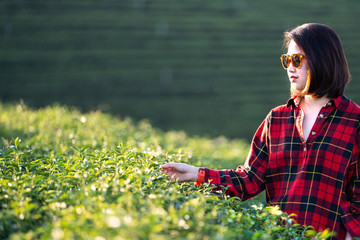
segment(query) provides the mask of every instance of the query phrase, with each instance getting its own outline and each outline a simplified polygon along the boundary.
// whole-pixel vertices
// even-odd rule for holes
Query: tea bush
[[[111,239],[279,239],[324,239],[332,234],[328,232],[316,232],[310,227],[300,226],[288,215],[282,212],[276,207],[266,207],[263,203],[251,201],[242,202],[237,198],[230,198],[221,192],[213,193],[211,185],[197,187],[190,183],[169,182],[165,174],[160,171],[160,165],[169,161],[183,162],[211,167],[233,167],[244,161],[248,148],[246,142],[239,140],[229,140],[222,137],[211,139],[203,137],[189,137],[183,132],[164,132],[153,128],[146,120],[136,123],[127,118],[123,119],[99,112],[83,114],[75,109],[62,106],[53,106],[38,110],[28,109],[24,104],[0,105],[0,133],[1,137],[0,166],[0,239],[92,239],[96,240]]]

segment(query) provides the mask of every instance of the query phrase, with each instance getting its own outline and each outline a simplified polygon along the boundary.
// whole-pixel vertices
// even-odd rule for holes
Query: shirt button
[[[321,119],[322,118],[325,116],[322,114],[319,115]]]
[[[312,131],[312,135],[315,135],[317,133],[314,131]]]

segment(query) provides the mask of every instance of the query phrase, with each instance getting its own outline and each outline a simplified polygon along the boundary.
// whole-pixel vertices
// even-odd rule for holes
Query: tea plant
[[[0,156],[0,239],[9,239],[177,239],[326,239],[332,233],[315,231],[310,227],[300,226],[288,215],[282,212],[276,207],[266,207],[263,203],[250,201],[242,202],[237,198],[229,198],[223,192],[213,193],[211,185],[206,184],[202,187],[197,187],[190,183],[169,182],[164,174],[160,171],[160,165],[170,160],[214,167],[222,163],[216,163],[210,159],[223,159],[235,162],[236,154],[244,160],[248,146],[239,140],[230,141],[224,138],[212,139],[189,137],[181,132],[171,132],[165,133],[151,127],[149,123],[143,121],[137,124],[128,119],[123,120],[98,112],[83,114],[76,110],[58,106],[48,107],[37,111],[29,109],[23,105],[0,105],[0,133],[2,137]]]

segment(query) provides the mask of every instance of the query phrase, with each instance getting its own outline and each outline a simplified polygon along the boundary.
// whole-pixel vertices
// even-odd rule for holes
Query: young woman
[[[287,104],[274,108],[267,116],[258,129],[253,138],[249,154],[244,166],[240,166],[235,170],[226,170],[218,171],[205,168],[200,168],[181,163],[167,163],[162,166],[162,170],[168,174],[171,180],[186,181],[193,181],[199,184],[210,181],[219,188],[223,186],[229,186],[227,193],[232,196],[237,196],[244,200],[251,198],[265,190],[268,204],[273,205],[278,205],[282,211],[296,214],[296,219],[299,224],[312,226],[319,231],[328,229],[338,234],[332,239],[350,239],[355,236],[360,237],[360,162],[359,158],[360,140],[360,107],[343,95],[346,86],[350,80],[350,74],[341,42],[336,33],[329,27],[321,24],[312,23],[299,26],[284,34],[284,43],[287,48],[287,54],[281,55],[281,63],[286,70],[290,81],[292,97],[288,100]]]

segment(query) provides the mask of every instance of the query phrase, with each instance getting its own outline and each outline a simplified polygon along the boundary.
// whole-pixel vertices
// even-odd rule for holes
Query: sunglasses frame
[[[289,67],[290,63],[292,63],[295,68],[300,68],[301,66],[302,61],[305,57],[304,55],[297,53],[290,55],[286,54],[282,54],[280,57],[281,63],[283,68],[286,69]],[[296,55],[299,59],[299,63],[298,66],[296,66],[297,64],[294,65],[294,58]],[[287,59],[287,65],[285,68],[283,58],[285,55]]]

